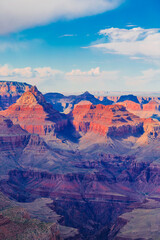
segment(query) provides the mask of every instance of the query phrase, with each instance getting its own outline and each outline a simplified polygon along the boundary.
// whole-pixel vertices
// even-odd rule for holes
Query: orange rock
[[[138,103],[132,102],[134,101],[127,100],[125,101],[118,104],[120,104],[124,106],[128,111],[141,111],[142,109],[140,104]]]
[[[151,101],[148,103],[143,105],[143,110],[146,111],[151,111],[160,110],[160,104],[155,101],[151,100],[153,101]]]
[[[14,123],[18,124],[24,129],[31,133],[35,133],[41,135],[45,135],[53,131],[53,133],[56,129],[63,128],[63,126],[67,124],[67,121],[64,116],[57,111],[53,109],[53,108],[50,104],[46,102],[44,96],[38,91],[36,87],[32,87],[29,91],[26,92],[18,99],[16,103],[12,105],[6,110],[0,112],[3,116],[9,117],[13,122]]]
[[[117,104],[109,106],[105,106],[100,104],[101,105],[79,105],[75,107],[75,108],[70,115],[70,119],[72,119],[73,124],[75,127],[77,131],[81,131],[85,133],[89,131],[98,132],[99,134],[113,136],[118,136],[122,137],[129,134],[138,134],[142,132],[143,132],[143,121],[138,117],[133,114],[128,112],[124,106]]]

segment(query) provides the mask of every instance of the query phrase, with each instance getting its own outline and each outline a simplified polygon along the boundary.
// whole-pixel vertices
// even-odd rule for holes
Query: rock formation
[[[31,87],[31,89],[23,94],[17,101],[16,103],[10,106],[7,110],[3,111],[0,112],[0,114],[9,118],[16,124],[18,124],[24,129],[31,133],[35,133],[41,135],[45,135],[50,133],[51,131],[54,135],[54,131],[62,129],[67,123],[67,121],[64,116],[57,111],[53,109],[51,105],[45,101],[45,100],[42,94],[38,91],[36,87]]]
[[[103,101],[101,101],[93,95],[86,91],[86,92],[80,95],[75,95],[65,96],[61,94],[55,93],[48,93],[44,95],[45,98],[47,102],[51,103],[54,108],[61,112],[68,113],[72,110],[73,110],[74,106],[78,104],[83,101],[87,101],[91,103],[92,104],[96,105],[101,103],[102,104],[106,105],[110,105],[114,102],[106,98],[103,99]]]
[[[144,111],[148,111],[152,112],[153,111],[160,111],[160,103],[159,103],[155,101],[150,101],[149,103],[143,104],[143,109]]]
[[[141,111],[142,109],[141,105],[139,103],[135,103],[135,102],[129,100],[125,100],[125,101],[118,103],[123,106],[130,112],[132,112]]]
[[[142,120],[138,117],[128,112],[124,106],[118,105],[106,106],[99,104],[101,105],[77,105],[74,109],[70,114],[70,118],[77,131],[80,131],[85,133],[89,131],[97,132],[98,133],[104,135],[118,137],[124,137],[128,135],[138,135],[143,133],[143,124]]]
[[[130,95],[119,97],[111,97],[108,103],[109,97],[97,98],[87,92],[79,96],[73,96],[65,97],[60,94],[47,94],[48,102],[50,97],[55,99],[55,104],[60,103],[61,108],[73,110],[67,115],[61,114],[50,105],[36,87],[32,87],[19,98],[12,106],[0,113],[0,191],[14,200],[14,206],[4,206],[9,200],[4,199],[0,192],[0,238],[15,239],[15,234],[24,239],[64,239],[68,240],[87,239],[91,240],[102,239],[114,240],[119,239],[152,239],[156,239],[160,231],[158,223],[159,219],[156,215],[160,210],[160,122],[151,118],[141,118],[132,113],[137,114],[159,112],[159,99],[148,97],[141,98]],[[36,219],[31,219],[30,214]]]
[[[18,156],[20,155],[23,149],[27,144],[29,140],[30,135],[18,125],[14,125],[12,121],[9,119],[2,116],[0,116],[0,163],[0,171],[1,177],[4,173],[5,174],[11,169],[16,167],[17,165],[16,161]]]
[[[16,102],[19,97],[25,92],[29,90],[31,87],[31,85],[25,83],[17,82],[0,81],[0,105],[1,109],[5,109],[9,107],[11,105]]]

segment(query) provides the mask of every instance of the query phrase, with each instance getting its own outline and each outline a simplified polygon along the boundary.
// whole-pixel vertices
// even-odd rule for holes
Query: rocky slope
[[[0,233],[9,238],[16,239],[13,233],[13,227],[22,239],[30,239],[33,233],[33,228],[25,224],[29,222],[35,226],[36,236],[48,238],[51,233],[58,234],[58,238],[75,240],[80,239],[110,239],[157,239],[159,232],[158,219],[160,195],[160,123],[151,118],[147,119],[141,118],[130,112],[127,108],[135,112],[143,112],[143,107],[146,103],[146,111],[151,112],[151,108],[147,106],[149,99],[140,99],[136,102],[130,99],[121,98],[121,102],[106,106],[99,103],[108,99],[96,100],[86,92],[82,97],[73,103],[74,109],[65,117],[48,104],[41,93],[34,87],[20,97],[17,103],[0,113],[6,115],[0,117],[0,132],[1,142],[0,169],[1,176],[0,183],[0,191],[15,201],[18,210],[10,209],[6,216],[2,215],[0,219]],[[19,219],[23,220],[27,215],[31,216],[22,224]],[[63,98],[63,95],[55,94],[57,99]],[[56,226],[56,231],[51,231],[52,225]],[[39,229],[39,223],[45,228]],[[33,218],[39,219],[32,223]],[[5,228],[9,229],[8,236]],[[14,124],[19,123],[22,127]],[[19,224],[20,230],[15,223]],[[153,102],[149,104],[156,106]],[[20,216],[17,221],[17,215]],[[9,120],[9,116],[13,121]]]
[[[126,100],[122,102],[119,102],[119,104],[123,106],[130,112],[134,113],[140,111],[142,111],[143,107],[144,106],[142,106],[138,103],[136,103],[130,100]]]
[[[1,109],[5,109],[9,107],[11,105],[16,102],[19,97],[25,92],[29,90],[31,87],[31,85],[25,83],[15,82],[4,81],[0,81],[0,107]]]
[[[117,96],[95,96],[87,92],[83,94],[79,95],[75,95],[65,96],[61,94],[57,93],[48,93],[44,95],[46,99],[47,102],[51,103],[53,107],[57,110],[61,112],[68,113],[72,111],[74,107],[78,104],[83,105],[91,104],[95,105],[100,104],[106,105],[119,104],[125,106],[127,110],[142,118],[148,118],[152,117],[155,119],[160,120],[160,98],[151,96],[152,97],[142,96],[136,96],[131,94],[127,95]]]
[[[115,137],[124,137],[130,135],[138,135],[143,133],[143,123],[142,119],[138,118],[138,117],[128,112],[124,106],[118,105],[107,106],[101,105],[79,105],[74,108],[74,109],[69,115],[71,120],[77,131],[81,131],[85,133],[89,131],[97,132],[104,135]]]
[[[125,156],[105,153],[105,149],[94,147],[94,149],[88,149],[87,152],[81,150],[81,159],[76,155],[77,161],[73,160],[71,164],[75,166],[76,172],[63,173],[59,170],[58,173],[50,173],[42,171],[30,170],[16,170],[10,171],[8,180],[3,180],[0,185],[3,192],[13,198],[21,202],[31,202],[40,197],[50,198],[54,201],[49,206],[58,214],[64,216],[64,224],[78,228],[82,234],[82,239],[119,239],[118,236],[124,236],[126,231],[128,239],[132,239],[133,233],[134,232],[122,229],[129,222],[130,218],[125,221],[126,215],[121,215],[128,213],[132,216],[132,211],[140,211],[139,208],[146,199],[154,199],[158,202],[160,198],[159,191],[159,175],[160,169],[158,165],[159,154],[157,154],[157,165],[155,162],[155,156],[150,157],[150,160],[145,160],[138,162],[137,158],[142,149],[134,156],[130,154]],[[139,220],[131,221],[132,229],[137,226],[135,223],[142,222],[141,216]],[[155,215],[157,206],[151,205]],[[147,221],[152,221],[152,212]],[[137,237],[143,234],[147,237],[142,230]],[[131,229],[129,224],[125,229]],[[141,230],[136,228],[137,233]],[[147,149],[143,148],[146,152],[148,154]],[[78,239],[76,237],[72,239]]]
[[[22,129],[19,125],[13,125],[12,121],[2,116],[0,116],[0,153],[1,151],[0,158],[0,168],[1,178],[2,176],[2,175],[7,173],[9,169],[15,168],[17,165],[16,161],[18,156],[20,155],[23,149],[27,144],[29,140],[30,136],[27,132]]]
[[[55,223],[47,223],[40,221],[36,219],[32,219],[28,213],[24,208],[19,207],[13,202],[6,197],[0,192],[0,240],[11,240],[16,239],[18,240],[23,239],[28,240],[32,239],[36,240],[40,239],[45,240],[53,240],[62,239],[60,236],[59,226]]]
[[[50,133],[51,132],[54,134],[55,131],[63,128],[67,123],[67,121],[64,116],[57,111],[53,109],[51,105],[45,101],[45,100],[42,94],[38,91],[36,87],[31,87],[31,89],[23,94],[17,101],[16,103],[10,106],[7,110],[3,111],[0,112],[0,114],[9,118],[16,124],[20,124],[21,127],[31,133],[35,133],[41,135],[46,135]]]

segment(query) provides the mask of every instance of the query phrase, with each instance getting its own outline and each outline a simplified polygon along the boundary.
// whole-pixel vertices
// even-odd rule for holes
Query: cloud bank
[[[99,34],[106,38],[107,42],[99,44],[93,45],[92,47],[101,49],[107,53],[117,54],[130,56],[133,59],[137,59],[138,57],[153,58],[160,58],[160,29],[145,29],[138,27],[137,28],[127,29],[112,28],[106,29],[100,31]]]
[[[36,26],[43,25],[61,19],[71,19],[98,14],[106,11],[114,9],[120,5],[124,0],[57,0],[0,0],[0,34],[4,34],[21,30]]]
[[[49,67],[45,67],[33,68],[29,67],[21,68],[14,68],[7,65],[0,66],[0,80],[26,82],[32,85],[37,85],[38,88],[44,92],[56,92],[54,91],[63,92],[70,92],[70,90],[75,91],[87,91],[85,90],[93,91],[97,90],[98,91],[106,90],[117,91],[131,90],[138,91],[156,91],[159,89],[160,81],[160,68],[152,68],[148,69],[138,72],[134,75],[129,75],[124,72],[115,70],[109,71],[102,71],[99,67],[93,68],[87,71],[83,71],[79,69],[74,69],[69,72],[65,72]]]
[[[63,72],[59,70],[48,67],[30,68],[32,67],[18,68],[13,68],[7,65],[0,66],[0,80],[4,80],[26,82],[32,85],[36,85],[44,91],[70,91],[70,89],[77,91],[82,90],[80,91],[85,91],[86,89],[90,89],[94,90],[97,89],[97,86],[102,88],[102,89],[106,88],[106,84],[114,87],[116,81],[119,81],[119,71],[101,71],[99,67],[93,68],[88,71],[84,72],[79,69],[74,69],[70,72]]]

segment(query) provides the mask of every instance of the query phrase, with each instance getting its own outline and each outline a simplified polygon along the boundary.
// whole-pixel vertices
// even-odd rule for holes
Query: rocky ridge
[[[0,189],[3,193],[21,204],[26,206],[30,213],[40,217],[45,218],[38,208],[37,213],[33,206],[44,203],[38,201],[42,198],[49,199],[44,207],[45,213],[48,217],[60,219],[60,225],[77,228],[81,232],[81,237],[75,229],[69,230],[68,239],[129,239],[134,239],[138,238],[151,239],[151,235],[137,228],[137,224],[145,218],[147,211],[143,212],[144,208],[153,207],[144,226],[149,222],[152,223],[152,216],[160,209],[156,206],[160,198],[160,187],[159,183],[160,167],[159,157],[160,153],[160,123],[151,118],[145,119],[137,116],[126,109],[128,107],[140,112],[143,104],[138,99],[139,103],[133,103],[128,99],[116,104],[106,106],[98,103],[93,104],[86,99],[75,104],[69,115],[65,116],[54,110],[52,106],[48,104],[41,93],[34,87],[27,92],[13,105],[1,113],[8,117],[1,117],[0,137],[9,137],[2,141],[1,147],[1,172]],[[58,128],[54,132],[35,131],[38,124],[44,127],[54,123]],[[150,206],[146,206],[144,202],[153,200]],[[157,236],[153,224],[151,228],[154,236]],[[8,219],[2,219],[2,225],[7,223]],[[135,234],[128,230],[136,228]],[[68,125],[62,124],[67,120]],[[7,118],[12,117],[13,122]],[[66,235],[68,230],[64,229]],[[28,126],[32,126],[34,131]],[[15,124],[19,123],[21,127]]]
[[[67,124],[67,120],[66,120],[64,115],[60,114],[58,111],[54,110],[50,104],[46,102],[44,97],[43,96],[38,90],[36,87],[31,87],[31,89],[26,92],[18,99],[16,103],[12,105],[6,110],[1,112],[2,115],[7,117],[11,119],[15,124],[20,124],[21,127],[31,133],[33,133],[41,135],[45,135],[50,133],[51,131],[54,135],[55,130],[61,129]]]
[[[140,135],[143,133],[143,120],[127,111],[126,108],[120,105],[113,105],[109,106],[99,105],[79,105],[74,108],[74,109],[70,114],[70,118],[77,131],[80,131],[85,133],[89,131],[99,132],[98,133],[100,134],[115,137],[124,137],[130,134],[133,135],[135,134]]]
[[[16,102],[19,97],[25,92],[29,90],[31,87],[31,85],[25,83],[8,81],[0,81],[0,108],[3,110],[7,108],[11,105]]]

